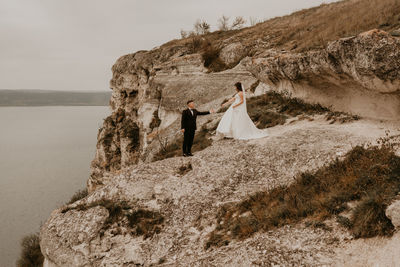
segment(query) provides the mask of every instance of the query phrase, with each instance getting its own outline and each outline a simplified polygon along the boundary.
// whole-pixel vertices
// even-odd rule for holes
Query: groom
[[[187,103],[188,108],[186,109],[182,112],[181,125],[181,132],[184,133],[183,150],[183,157],[192,156],[194,155],[190,152],[192,147],[195,134],[195,130],[197,129],[196,123],[196,119],[198,115],[205,115],[210,114],[216,112],[212,109],[209,111],[203,112],[197,111],[195,108],[195,104],[193,100],[188,100]]]

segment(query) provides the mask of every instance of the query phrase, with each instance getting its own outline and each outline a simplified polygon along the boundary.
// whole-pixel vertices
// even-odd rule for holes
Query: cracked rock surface
[[[355,145],[374,141],[385,134],[387,128],[397,129],[392,125],[364,120],[343,124],[330,124],[317,116],[314,121],[297,121],[268,129],[270,135],[264,138],[247,141],[224,139],[214,141],[213,145],[189,158],[177,157],[151,163],[145,163],[125,168],[111,175],[104,177],[103,185],[98,187],[85,198],[69,205],[55,210],[41,229],[41,248],[48,266],[197,266],[331,266],[337,263],[335,259],[338,249],[352,242],[352,237],[340,226],[335,222],[328,222],[332,230],[307,226],[302,223],[287,226],[268,232],[260,232],[243,241],[233,241],[226,246],[204,249],[209,234],[216,226],[215,216],[221,206],[227,203],[239,201],[256,192],[291,183],[295,175],[303,171],[316,169],[336,158],[342,156]],[[109,211],[101,205],[102,201],[117,203],[124,201],[129,208],[135,210],[141,209],[161,213],[164,219],[161,230],[150,237],[132,235],[124,218],[115,221],[100,235],[99,231],[109,216]],[[178,168],[191,162],[192,170],[182,175]]]

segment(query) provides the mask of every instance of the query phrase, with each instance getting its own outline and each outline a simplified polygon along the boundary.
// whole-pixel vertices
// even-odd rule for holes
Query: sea
[[[67,202],[76,191],[85,188],[90,172],[90,164],[95,154],[98,129],[102,126],[102,122],[111,112],[108,106],[44,106],[40,107],[0,107],[0,267],[6,267],[15,266],[21,250],[20,243],[22,238],[29,234],[38,232],[41,226],[49,216],[52,211]]]

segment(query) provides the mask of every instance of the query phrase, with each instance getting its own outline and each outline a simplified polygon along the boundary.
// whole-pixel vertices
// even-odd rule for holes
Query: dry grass
[[[178,173],[179,175],[183,176],[192,170],[193,170],[193,168],[190,162],[188,163],[183,165],[179,168]]]
[[[100,236],[103,236],[105,232],[114,225],[113,234],[115,235],[122,234],[121,227],[127,222],[126,226],[130,228],[130,234],[134,236],[143,236],[145,239],[151,237],[156,233],[160,232],[162,228],[164,219],[162,215],[158,212],[144,209],[134,209],[125,201],[114,201],[102,199],[89,204],[81,204],[74,207],[66,207],[61,210],[62,214],[72,210],[86,210],[93,207],[102,206],[108,210],[108,216],[99,232]]]
[[[259,24],[253,27],[242,30],[236,37],[242,39],[249,44],[258,39],[268,41],[271,47],[282,48],[299,52],[314,49],[323,48],[330,41],[345,37],[352,36],[371,29],[378,28],[389,32],[400,27],[400,0],[349,0],[328,4],[323,4],[317,7],[301,10],[286,16],[274,18]]]
[[[247,101],[247,107],[249,115],[259,128],[272,127],[276,125],[280,125],[285,123],[287,118],[305,114],[309,115],[320,114],[330,111],[328,109],[317,104],[309,104],[299,99],[287,97],[279,93],[271,91],[263,95],[257,97],[251,98]]]
[[[204,66],[213,72],[217,72],[225,70],[231,67],[226,65],[222,61],[219,56],[221,50],[218,46],[214,44],[212,39],[210,36],[204,37],[198,35],[190,37],[189,48],[192,53],[200,53],[204,62]]]
[[[82,199],[88,195],[88,191],[87,188],[86,188],[79,190],[76,192],[74,194],[71,198],[66,204],[71,204],[81,199]]]
[[[269,48],[283,49],[295,52],[302,52],[314,49],[320,49],[325,47],[329,41],[336,40],[340,38],[357,35],[362,32],[374,29],[379,29],[391,32],[400,28],[400,0],[349,0],[326,4],[315,7],[301,10],[285,16],[273,18],[257,24],[253,26],[238,30],[218,31],[213,32],[197,37],[196,41],[200,42],[201,38],[205,39],[217,49],[221,49],[227,43],[240,42],[246,47],[248,56],[255,55]],[[175,40],[165,44],[163,47],[166,48],[173,46],[182,46],[193,47],[192,37],[180,40]],[[188,49],[192,53],[197,52],[198,50]],[[214,71],[212,67],[210,71]]]
[[[139,236],[143,235],[145,239],[151,237],[156,233],[160,233],[162,224],[165,219],[157,212],[150,211],[148,210],[140,209],[135,211],[127,216],[129,221],[129,225],[132,229],[131,234],[132,232],[135,236]]]
[[[348,221],[342,217],[338,217],[349,229],[356,238],[369,237],[380,235],[391,235],[394,229],[392,224],[385,214],[385,208],[400,191],[400,158],[394,154],[394,144],[388,138],[380,140],[380,145],[357,146],[347,153],[343,161],[337,160],[313,173],[307,172],[300,174],[291,185],[275,188],[267,192],[260,192],[237,204],[223,207],[217,216],[217,228],[210,236],[206,248],[227,244],[233,239],[244,239],[259,231],[264,231],[288,224],[297,223],[306,218],[311,221],[322,222],[326,219],[335,216],[348,209],[347,203],[351,201],[358,201],[352,217]]]
[[[270,91],[265,94],[255,97],[247,99],[247,106],[248,114],[257,126],[257,127],[262,129],[285,124],[288,118],[298,117],[300,118],[304,118],[318,114],[326,114],[325,118],[333,123],[337,121],[343,123],[359,119],[357,115],[352,115],[341,112],[334,112],[318,104],[309,104],[298,98],[291,98],[275,91]],[[226,111],[227,107],[219,111],[221,112]]]
[[[161,45],[159,49],[148,51],[141,51],[137,53],[148,53],[150,57],[143,57],[140,61],[140,66],[146,70],[151,68],[154,60],[161,62],[167,61],[180,50],[183,55],[188,54],[199,53],[204,44],[210,43],[217,52],[227,45],[236,42],[242,43],[246,50],[244,55],[253,56],[272,48],[296,52],[302,52],[314,49],[320,49],[325,47],[329,41],[351,36],[373,29],[379,29],[392,32],[400,27],[400,0],[346,0],[301,10],[285,16],[273,18],[244,29],[211,32],[200,36],[192,36],[182,39],[176,39]],[[129,63],[135,61],[135,53],[121,57],[113,67],[113,78],[110,82],[113,86],[121,82],[120,73],[129,72],[134,65]],[[217,61],[217,68],[211,65],[210,71],[219,71],[233,66],[220,67]]]
[[[210,54],[215,60],[210,66],[210,71],[220,71],[234,66],[224,66],[220,64],[219,57],[215,57],[215,51],[219,51],[228,44],[239,42],[245,47],[245,55],[254,56],[268,49],[274,48],[295,52],[302,52],[314,49],[320,49],[325,47],[329,41],[351,36],[373,29],[381,29],[392,33],[400,27],[400,0],[346,0],[301,10],[285,16],[273,18],[253,26],[235,30],[221,31],[215,31],[199,36],[192,36],[182,39],[172,40],[162,45],[157,49],[149,51],[140,51],[136,53],[147,53],[149,57],[142,57],[139,65],[148,72],[156,59],[159,62],[166,62],[180,50],[182,56],[186,54],[201,53],[208,60]],[[135,60],[135,54],[130,54],[122,57],[113,65],[113,78],[111,82],[112,87],[121,83],[120,73],[132,71],[132,67],[137,64],[129,64]],[[204,53],[204,44],[212,44],[213,53]]]
[[[210,71],[217,72],[225,70],[229,68],[219,57],[220,49],[210,43],[207,43],[201,52],[203,60],[204,60],[204,66],[208,68]]]

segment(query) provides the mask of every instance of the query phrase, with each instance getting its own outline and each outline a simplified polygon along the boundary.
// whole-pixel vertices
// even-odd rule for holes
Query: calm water
[[[90,162],[94,157],[97,133],[102,124],[103,119],[111,113],[108,107],[104,106],[76,107],[61,106],[56,107],[0,107],[0,227],[0,267],[14,266],[20,252],[19,241],[24,235],[38,231],[40,226],[48,217],[51,211],[69,200],[74,192],[85,187],[89,172]]]

